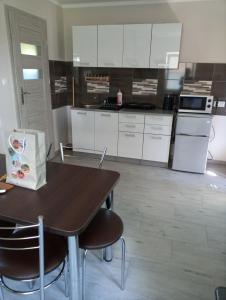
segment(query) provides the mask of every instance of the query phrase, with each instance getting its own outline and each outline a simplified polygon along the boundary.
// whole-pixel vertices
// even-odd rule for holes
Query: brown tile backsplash
[[[72,83],[73,71],[72,64],[67,62],[61,61],[56,61],[51,60],[49,61],[50,81],[51,93],[52,107],[53,109],[72,104]]]
[[[161,108],[163,101],[165,95],[179,95],[188,82],[190,84],[194,83],[208,81],[212,82],[211,94],[214,95],[215,100],[226,101],[226,64],[194,63],[180,63],[177,70],[151,69],[114,68],[74,68],[72,62],[53,61],[49,61],[52,104],[53,108],[59,107],[72,104],[72,79],[74,76],[75,105],[90,104],[101,104],[105,100],[107,96],[116,96],[118,90],[122,90],[124,103],[133,102],[149,102]],[[109,77],[109,93],[99,93],[99,89],[96,94],[94,88],[92,93],[88,92],[86,80],[87,76],[100,77]],[[148,80],[157,80],[157,93],[152,94],[147,92],[134,93],[133,83]],[[66,83],[67,89],[57,94],[55,87],[55,81],[62,77],[66,77]],[[218,108],[213,110],[214,114],[226,115],[226,108]]]

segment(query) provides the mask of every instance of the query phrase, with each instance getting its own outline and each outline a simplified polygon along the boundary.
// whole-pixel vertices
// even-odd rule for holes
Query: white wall
[[[10,130],[19,126],[19,121],[17,117],[17,106],[14,91],[13,75],[11,65],[10,51],[7,33],[4,5],[5,4],[12,6],[45,19],[47,22],[48,50],[49,54],[49,59],[58,60],[64,60],[64,44],[62,19],[62,9],[54,4],[49,2],[48,0],[4,0],[0,2],[0,77],[0,149],[0,153],[4,152],[2,136],[3,131]]]
[[[205,1],[173,3],[167,3],[143,5],[114,6],[79,8],[63,8],[64,22],[65,52],[66,60],[72,60],[72,25],[78,25],[107,24],[142,23],[152,23],[179,22],[183,23],[183,31],[181,49],[181,61],[186,62],[213,62],[226,63],[226,0]]]
[[[224,161],[226,161],[226,117],[217,115],[213,117],[213,125],[215,133],[215,137],[213,140],[214,135],[212,130],[212,132],[211,134],[212,142],[210,142],[209,147],[209,152],[211,153],[213,160]]]

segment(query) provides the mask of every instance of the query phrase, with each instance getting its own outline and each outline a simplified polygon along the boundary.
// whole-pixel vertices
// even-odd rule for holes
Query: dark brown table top
[[[44,221],[45,229],[58,234],[66,236],[75,235],[83,231],[90,222],[104,202],[108,194],[112,191],[120,176],[119,173],[112,171],[51,162],[47,163],[47,184],[36,192],[28,189],[17,187],[0,196],[0,219],[21,223],[36,223],[39,215],[44,216]],[[0,175],[3,175],[5,171],[5,161],[4,156],[0,155]]]

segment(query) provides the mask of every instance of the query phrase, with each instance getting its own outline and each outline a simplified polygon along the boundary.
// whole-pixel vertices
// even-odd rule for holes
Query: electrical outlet
[[[224,108],[225,106],[226,101],[225,103],[225,101],[218,101],[218,107],[220,108]]]

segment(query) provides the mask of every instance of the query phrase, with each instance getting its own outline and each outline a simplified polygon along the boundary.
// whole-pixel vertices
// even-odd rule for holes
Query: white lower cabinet
[[[71,110],[72,128],[72,138],[73,150],[88,152],[90,152],[94,151],[94,111],[76,110]]]
[[[131,158],[141,159],[142,157],[143,136],[143,133],[120,132],[119,132],[118,151],[118,156],[122,157]]]
[[[169,154],[170,142],[171,136],[158,135],[150,134],[144,134],[143,154],[143,159],[145,160],[149,160],[154,161],[167,163],[169,158]]]
[[[172,121],[173,117],[169,115],[159,114],[145,114],[109,112],[107,111],[90,111],[82,109],[71,110],[72,122],[72,132],[73,150],[75,151],[99,153],[103,151],[106,146],[107,148],[107,155],[146,160],[168,163],[171,135]]]
[[[101,152],[103,151],[106,146],[107,148],[107,155],[117,156],[118,138],[118,113],[100,112],[95,112],[95,151],[97,152]]]

